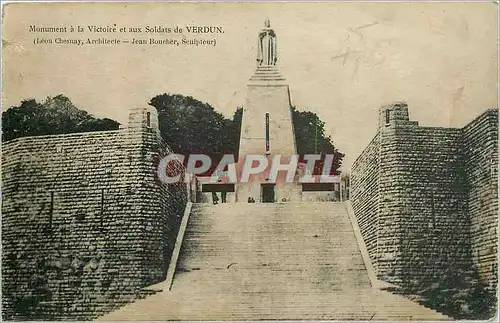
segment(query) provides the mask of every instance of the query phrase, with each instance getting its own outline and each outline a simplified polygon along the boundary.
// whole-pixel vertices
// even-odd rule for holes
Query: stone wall
[[[160,281],[164,278],[186,201],[185,187],[183,183],[166,185],[158,181],[155,170],[159,158],[171,152],[151,128],[137,127],[116,131],[19,138],[3,145],[2,188],[2,286],[3,318],[20,320],[33,319],[91,319],[143,295],[140,288]]]
[[[497,193],[497,111],[487,111],[463,129],[431,127],[422,127],[410,120],[406,104],[399,103],[388,107],[382,107],[379,120],[379,131],[373,140],[354,163],[351,175],[351,201],[378,278],[393,283],[407,293],[424,295],[438,299],[442,308],[447,301],[457,308],[467,308],[465,294],[472,293],[477,284],[478,275],[491,293],[496,287],[498,204]],[[445,291],[452,293],[451,297],[439,295]]]
[[[412,289],[418,288],[428,280],[439,276],[446,270],[470,267],[470,254],[468,230],[469,226],[466,210],[466,200],[464,179],[461,175],[460,146],[460,129],[432,128],[421,127],[415,125],[381,128],[380,170],[379,179],[378,235],[378,249],[379,257],[377,265],[379,278]]]
[[[466,161],[465,172],[469,184],[468,195],[468,211],[470,216],[473,260],[478,269],[479,276],[483,283],[487,285],[491,293],[496,293],[497,277],[497,260],[498,236],[497,232],[498,222],[498,110],[489,110],[477,118],[464,128],[464,153]]]
[[[378,262],[377,239],[378,229],[379,182],[380,162],[379,160],[380,148],[380,136],[377,134],[356,161],[353,166],[351,174],[351,184],[350,189],[352,194],[350,198],[354,201],[353,206],[361,232],[364,238],[368,253],[375,269],[376,269]]]

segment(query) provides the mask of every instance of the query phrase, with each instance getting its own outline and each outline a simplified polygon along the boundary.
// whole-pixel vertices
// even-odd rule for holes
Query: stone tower
[[[393,128],[402,125],[418,125],[418,122],[414,121],[410,121],[408,107],[407,103],[399,101],[390,104],[382,106],[379,110],[379,129],[389,128]]]
[[[264,28],[259,32],[258,37],[257,67],[247,86],[247,95],[244,107],[241,130],[238,164],[240,170],[247,155],[252,154],[266,156],[270,167],[274,156],[281,155],[281,164],[288,164],[291,156],[296,154],[296,147],[293,127],[289,86],[276,65],[278,60],[277,39],[275,32],[271,29],[269,20],[266,20]],[[247,202],[249,198],[257,202],[280,202],[300,200],[300,186],[284,183],[285,172],[278,173],[278,178],[274,184],[269,182],[269,175],[265,172],[250,177],[249,182],[236,185],[236,201],[241,202]]]
[[[159,128],[158,113],[156,108],[150,105],[143,106],[131,109],[129,112],[128,129],[135,131],[143,131],[147,133],[152,133],[156,135],[158,139],[162,137],[161,136]]]

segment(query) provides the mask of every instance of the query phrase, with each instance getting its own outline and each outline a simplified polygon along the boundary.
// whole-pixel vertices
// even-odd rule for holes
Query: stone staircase
[[[285,81],[284,77],[276,66],[259,66],[256,70],[254,74],[251,78],[250,81]]]
[[[244,204],[215,205],[194,204],[180,253],[171,291],[164,291],[126,306],[101,318],[107,320],[321,320],[447,320],[447,317],[417,304],[405,298],[372,288],[344,203],[314,203]]]

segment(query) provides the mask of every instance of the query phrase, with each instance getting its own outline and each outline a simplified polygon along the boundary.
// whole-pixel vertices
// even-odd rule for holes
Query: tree
[[[239,148],[241,129],[241,125],[243,113],[243,108],[239,106],[234,113],[231,121],[227,119],[226,125],[224,130],[226,131],[225,137],[228,138],[228,144],[225,150],[228,153],[232,153],[237,157],[238,152]]]
[[[149,104],[157,108],[158,112],[160,131],[163,138],[168,144],[174,152],[187,156],[191,154],[204,154],[210,156],[212,161],[212,168],[203,175],[210,174],[214,169],[224,154],[233,154],[237,152],[239,143],[239,125],[241,122],[241,109],[237,110],[234,115],[233,120],[225,118],[222,114],[218,113],[210,104],[201,102],[189,96],[185,96],[178,94],[165,94],[167,93],[153,97]]]
[[[331,136],[326,136],[324,127],[325,123],[314,113],[307,111],[298,111],[296,107],[292,107],[294,129],[295,133],[297,152],[300,156],[300,161],[304,161],[303,157],[306,154],[321,154],[322,156],[320,161],[316,162],[313,174],[321,174],[325,160],[325,156],[329,154],[333,155],[333,162],[329,174],[333,175],[333,174],[337,175],[339,167],[342,165],[342,160],[345,155],[337,150],[331,140]]]
[[[85,111],[78,109],[65,95],[58,95],[54,97],[48,97],[44,102],[40,103],[33,99],[23,100],[19,106],[12,107],[6,110],[2,114],[2,141],[6,141],[25,136],[33,136],[59,134],[82,132],[111,130],[115,130],[119,128],[119,123],[111,119],[105,118],[96,118]]]

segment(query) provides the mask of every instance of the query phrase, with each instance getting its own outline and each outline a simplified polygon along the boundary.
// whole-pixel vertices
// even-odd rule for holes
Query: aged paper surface
[[[417,320],[489,319],[497,313],[498,177],[498,5],[494,3],[382,3],[369,2],[283,3],[10,3],[3,6],[2,179],[2,316],[3,320]]]

